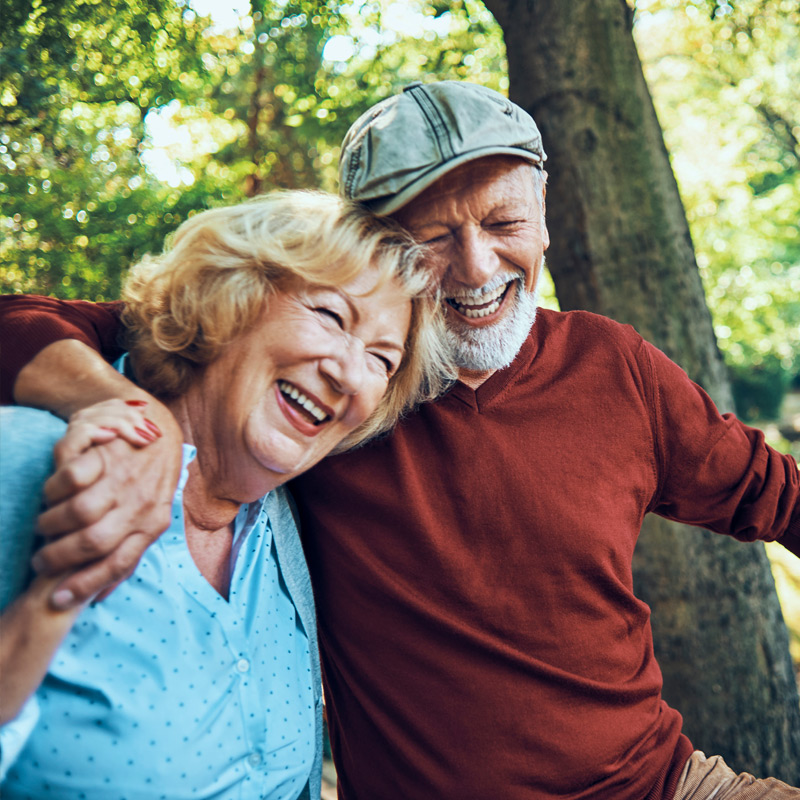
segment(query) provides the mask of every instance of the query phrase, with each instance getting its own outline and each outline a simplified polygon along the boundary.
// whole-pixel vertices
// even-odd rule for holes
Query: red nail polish
[[[147,401],[139,400],[129,400],[124,402],[130,406],[138,407],[142,407],[147,405]]]
[[[147,440],[151,442],[155,441],[156,437],[150,432],[137,427],[133,429],[141,436]]]
[[[154,423],[148,419],[145,419],[145,424],[149,430],[153,433],[158,437],[160,437],[163,435],[158,426]]]
[[[101,430],[112,432],[116,434],[120,433],[117,429],[106,426],[99,426]]]

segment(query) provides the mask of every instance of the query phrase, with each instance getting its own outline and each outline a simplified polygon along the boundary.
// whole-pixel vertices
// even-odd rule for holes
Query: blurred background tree
[[[712,0],[638,0],[636,33],[639,49],[664,131],[688,216],[718,340],[732,374],[738,413],[748,419],[775,418],[784,391],[800,370],[800,110],[800,4],[792,0],[737,0],[729,3]]]
[[[719,345],[730,371],[738,415],[763,427],[771,444],[800,459],[800,162],[800,3],[786,0],[691,0],[637,0],[634,34],[680,188]],[[792,655],[800,673],[800,570],[796,560],[779,545],[766,545],[791,638]],[[783,402],[783,425],[775,424]]]

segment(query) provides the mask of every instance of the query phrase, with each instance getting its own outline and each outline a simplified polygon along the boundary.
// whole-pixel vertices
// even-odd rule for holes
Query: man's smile
[[[492,321],[488,317],[496,317],[501,310],[510,303],[514,293],[514,285],[523,279],[522,275],[507,274],[494,280],[489,284],[479,289],[462,289],[454,291],[445,296],[446,305],[462,318],[475,323],[487,323]]]
[[[511,283],[507,283],[491,291],[446,298],[448,304],[462,315],[470,319],[482,318],[495,312],[500,308],[503,298]]]

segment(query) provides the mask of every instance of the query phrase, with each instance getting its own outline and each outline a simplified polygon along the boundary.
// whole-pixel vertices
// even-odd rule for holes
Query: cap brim
[[[465,153],[438,166],[414,181],[397,194],[361,201],[375,216],[386,216],[402,208],[445,174],[465,163],[493,155],[509,155],[521,158],[535,165],[540,165],[544,162],[541,157],[534,153],[520,148],[508,147],[487,147]]]

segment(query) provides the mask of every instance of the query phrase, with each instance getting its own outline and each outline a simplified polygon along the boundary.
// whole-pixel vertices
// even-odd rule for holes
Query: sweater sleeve
[[[109,302],[93,303],[77,300],[70,301],[35,295],[0,295],[0,330],[2,334],[2,346],[0,350],[0,404],[13,404],[13,387],[21,369],[49,344],[62,339],[76,339],[99,351],[109,361],[116,360],[122,352],[119,342],[121,302]]]
[[[704,390],[690,380],[684,371],[653,346],[645,343],[645,353],[649,362],[654,385],[653,410],[660,460],[660,488],[651,510],[665,517],[730,535],[742,541],[778,541],[800,557],[800,474],[793,457],[781,454],[767,445],[761,431],[743,424],[732,414],[721,414]]]

